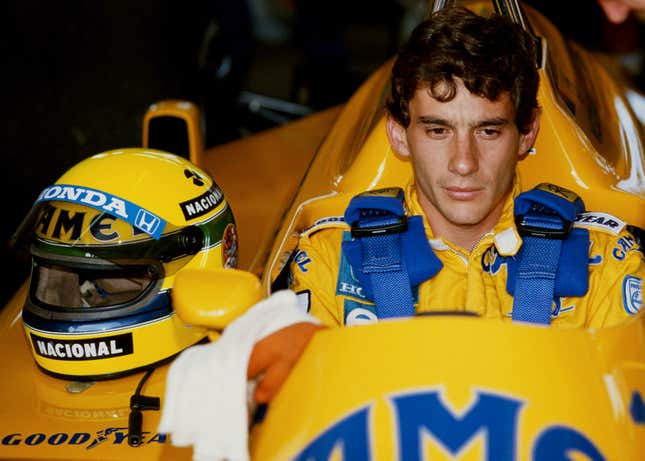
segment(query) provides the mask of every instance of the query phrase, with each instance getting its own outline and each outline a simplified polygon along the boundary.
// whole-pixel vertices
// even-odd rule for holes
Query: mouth
[[[483,189],[476,187],[466,187],[448,186],[443,188],[450,199],[461,201],[468,201],[473,200],[482,193]]]

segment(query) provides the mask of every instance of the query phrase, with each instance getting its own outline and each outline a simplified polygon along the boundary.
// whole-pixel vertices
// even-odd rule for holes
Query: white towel
[[[165,395],[158,432],[171,435],[172,444],[178,446],[193,446],[193,461],[245,461],[249,459],[248,446],[248,420],[247,393],[252,391],[254,383],[250,383],[248,390],[246,376],[249,358],[254,345],[259,340],[284,327],[303,321],[319,323],[316,319],[302,311],[298,306],[296,294],[289,290],[283,290],[256,304],[248,312],[231,323],[216,342],[191,347],[182,352],[172,364],[167,375]]]

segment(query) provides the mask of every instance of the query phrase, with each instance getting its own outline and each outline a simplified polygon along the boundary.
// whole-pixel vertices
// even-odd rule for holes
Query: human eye
[[[434,138],[442,138],[447,136],[448,134],[448,130],[446,127],[440,126],[430,126],[426,128],[426,134],[431,137]]]
[[[500,135],[501,131],[498,127],[483,127],[479,129],[479,134],[483,137],[487,139],[492,139],[496,138]]]

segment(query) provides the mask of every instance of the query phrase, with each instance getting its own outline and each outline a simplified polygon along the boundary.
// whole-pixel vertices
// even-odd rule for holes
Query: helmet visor
[[[140,297],[147,290],[157,277],[154,270],[149,266],[112,266],[105,264],[95,267],[79,265],[75,266],[67,266],[54,263],[35,257],[32,274],[32,295],[37,303],[71,309],[104,307],[127,304]]]
[[[155,237],[112,214],[76,204],[56,201],[37,203],[23,222],[13,241],[24,246],[27,242],[33,258],[31,289],[32,302],[48,310],[63,313],[88,309],[95,312],[127,307],[137,303],[154,286],[158,289],[163,278],[171,276],[187,264],[196,253],[219,244],[225,227],[231,221],[221,214],[231,215],[228,208],[200,223],[181,228],[166,223],[162,235]]]

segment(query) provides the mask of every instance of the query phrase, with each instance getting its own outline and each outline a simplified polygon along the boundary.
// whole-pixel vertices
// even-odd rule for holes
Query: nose
[[[463,176],[469,175],[477,171],[478,167],[478,163],[477,148],[473,140],[468,137],[463,139],[458,140],[451,156],[448,167],[450,172]]]

